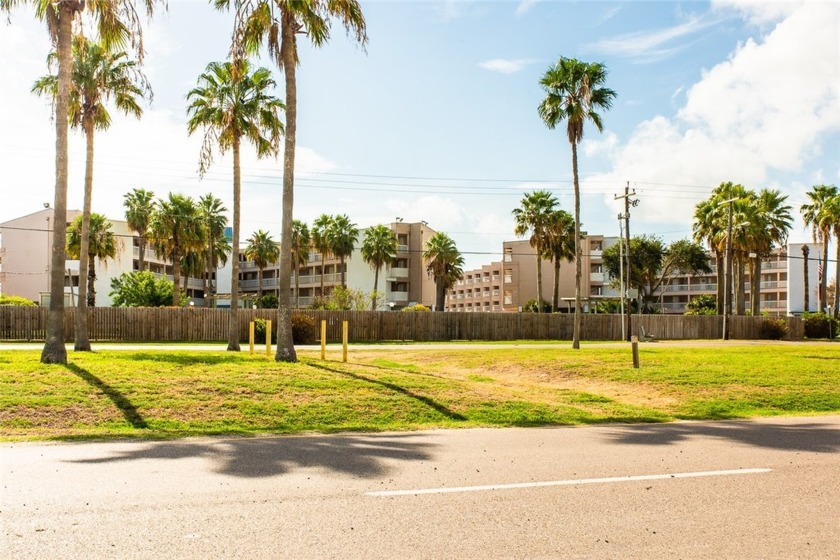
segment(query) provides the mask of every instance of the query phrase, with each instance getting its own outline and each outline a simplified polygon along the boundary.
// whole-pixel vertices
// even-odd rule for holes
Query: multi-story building
[[[463,278],[448,292],[446,307],[448,311],[469,312],[493,311],[510,312],[522,311],[528,301],[537,299],[537,271],[536,252],[527,240],[503,241],[502,260],[465,273]],[[584,238],[582,242],[582,272],[581,295],[585,312],[599,299],[617,297],[618,292],[610,287],[610,280],[604,272],[602,254],[604,249],[617,242],[617,238],[592,235]],[[561,264],[558,282],[558,290],[561,310],[573,310],[575,293],[575,264],[565,262]],[[541,300],[552,302],[554,285],[554,266],[550,260],[543,259],[541,263],[542,273],[542,283]]]
[[[46,207],[40,211],[0,224],[0,253],[4,254],[0,273],[0,293],[23,297],[47,306],[50,295],[51,250],[53,237],[54,208]],[[104,262],[97,260],[95,289],[97,306],[111,306],[111,280],[126,272],[139,270],[139,239],[128,227],[126,221],[110,220],[117,243],[117,253],[115,257]],[[65,305],[72,305],[77,294],[79,269],[78,261],[67,259],[65,263]],[[172,280],[172,265],[158,256],[147,246],[144,256],[150,270],[158,276]],[[203,281],[195,278],[187,278],[187,295],[199,306],[203,300]],[[82,212],[78,210],[67,210],[68,225]]]

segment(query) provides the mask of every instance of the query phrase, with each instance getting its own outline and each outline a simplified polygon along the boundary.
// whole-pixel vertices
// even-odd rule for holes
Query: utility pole
[[[620,311],[622,318],[621,328],[622,332],[622,340],[626,339],[626,328],[624,319],[626,292],[625,288],[624,265],[624,253],[623,249],[624,245],[623,236],[623,221],[624,217],[622,214],[618,214],[618,220],[620,232],[619,240],[620,266]]]
[[[629,224],[630,214],[629,210],[631,206],[636,207],[639,203],[639,199],[631,199],[631,197],[636,195],[635,189],[631,192],[629,188],[629,181],[627,181],[625,187],[624,195],[615,195],[614,200],[624,199],[625,207],[624,217],[625,223],[624,233],[626,244],[625,259],[626,257],[626,276],[627,280],[626,284],[628,293],[631,285],[631,266],[630,233]],[[631,321],[632,312],[629,300],[628,299],[626,320],[625,340],[630,341],[632,336]]]
[[[731,291],[732,283],[732,245],[731,241],[733,224],[733,202],[739,198],[735,197],[719,202],[718,205],[728,204],[727,236],[725,249],[724,278],[724,291],[723,295],[724,299],[723,312],[722,336],[723,340],[729,340],[730,328],[729,324],[732,307],[732,295]]]

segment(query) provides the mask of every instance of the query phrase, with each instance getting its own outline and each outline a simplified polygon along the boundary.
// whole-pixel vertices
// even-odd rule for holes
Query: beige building
[[[483,266],[479,269],[465,271],[464,277],[447,294],[446,310],[464,312],[521,312],[528,302],[537,298],[537,273],[536,252],[527,240],[504,241],[502,251],[502,261]],[[604,249],[617,242],[617,238],[606,238],[602,236],[592,235],[584,238],[582,248],[582,273],[581,294],[584,310],[588,311],[591,304],[601,298],[617,297],[617,291],[610,288],[610,280],[603,270],[602,254]],[[575,290],[575,263],[563,262],[560,268],[559,284],[560,310],[572,310],[574,306]],[[550,260],[542,259],[542,300],[551,304],[553,298],[554,276],[554,267]]]
[[[50,256],[53,237],[52,229],[54,213],[54,208],[46,207],[40,211],[0,224],[0,253],[2,260],[0,267],[0,294],[23,297],[47,306],[49,300]],[[102,263],[97,259],[95,289],[97,306],[111,306],[111,280],[124,273],[139,270],[139,240],[128,227],[126,221],[110,220],[117,242],[117,256]],[[65,267],[65,305],[73,305],[78,288],[79,261],[67,259]],[[157,256],[154,251],[147,247],[145,257],[151,271],[158,276],[172,280],[172,266]],[[201,306],[203,294],[203,283],[199,279],[187,278],[187,296]],[[67,210],[68,224],[82,213],[78,210]]]

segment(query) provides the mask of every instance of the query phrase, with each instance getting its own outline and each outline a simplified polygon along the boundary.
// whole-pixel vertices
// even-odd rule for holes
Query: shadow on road
[[[95,464],[154,459],[206,458],[214,462],[214,472],[240,477],[253,478],[278,476],[298,468],[321,468],[366,478],[381,477],[390,470],[384,460],[415,461],[430,460],[433,444],[416,441],[418,436],[409,434],[364,436],[360,435],[343,434],[333,436],[281,437],[195,441],[159,442],[147,444],[132,444],[132,448],[106,457],[80,460],[71,462],[85,464]]]
[[[752,446],[773,449],[827,453],[840,452],[840,429],[833,425],[816,423],[789,425],[760,422],[734,421],[726,423],[695,423],[691,422],[655,425],[643,425],[622,427],[611,434],[612,439],[618,444],[651,445],[673,445],[695,437],[715,438]]]
[[[466,417],[449,409],[443,405],[426,396],[417,394],[405,388],[395,384],[367,377],[357,374],[329,367],[315,363],[310,363],[309,366],[327,371],[333,373],[350,377],[354,379],[382,386],[386,388],[416,400],[426,405],[450,419],[459,421],[463,421],[467,419]]]
[[[74,364],[66,364],[65,367],[91,386],[97,389],[107,396],[120,411],[128,423],[133,427],[137,429],[144,429],[148,428],[147,423],[129,399],[119,391],[106,383],[88,371]]]

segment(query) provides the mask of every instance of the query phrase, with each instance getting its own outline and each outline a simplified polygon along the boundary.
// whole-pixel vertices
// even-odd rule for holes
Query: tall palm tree
[[[325,265],[325,261],[330,252],[330,243],[328,235],[333,219],[332,215],[323,214],[314,221],[311,233],[313,245],[320,255],[321,266],[320,267],[320,288],[319,297],[324,298]]]
[[[792,224],[791,206],[786,204],[787,196],[782,194],[777,190],[762,189],[758,194],[755,200],[755,216],[751,228],[751,239],[750,252],[754,255],[751,260],[751,271],[750,275],[751,312],[752,316],[760,316],[761,270],[761,261],[763,257],[769,256],[774,246],[785,244]]]
[[[515,227],[514,231],[517,236],[524,236],[530,233],[529,243],[535,250],[537,277],[537,292],[536,297],[538,313],[542,305],[542,262],[545,256],[550,218],[558,203],[557,199],[549,191],[541,190],[525,194],[520,203],[519,207],[512,211],[515,221]]]
[[[551,260],[554,266],[554,275],[552,308],[555,312],[559,310],[559,280],[562,261],[573,262],[575,254],[575,225],[573,216],[560,208],[550,214],[546,234],[546,244],[543,250],[543,256]]]
[[[585,121],[591,121],[600,132],[603,128],[601,117],[597,112],[598,109],[609,109],[616,95],[614,91],[604,86],[607,74],[605,66],[599,63],[586,63],[575,59],[562,57],[547,70],[540,82],[546,94],[538,109],[539,115],[549,129],[553,129],[562,122],[566,121],[567,138],[571,145],[574,194],[575,250],[575,260],[576,264],[575,279],[576,288],[573,339],[573,348],[578,349],[580,344],[581,300],[581,262],[582,258],[580,234],[580,194],[577,149],[578,142],[582,141]]]
[[[86,7],[102,42],[108,50],[117,45],[129,43],[136,47],[138,61],[142,62],[143,49],[141,20],[135,9],[135,2],[127,0],[115,0],[108,2],[83,2],[76,0],[3,0],[0,4],[0,10],[8,12],[19,5],[30,4],[34,5],[37,18],[47,23],[49,33],[57,52],[58,66],[57,92],[55,98],[56,155],[55,172],[56,177],[53,222],[53,243],[51,252],[50,303],[45,344],[41,356],[41,363],[67,363],[67,357],[64,342],[64,270],[66,255],[66,223],[68,174],[68,121],[65,117],[68,111],[73,69],[72,47],[73,23]],[[148,16],[152,16],[155,0],[143,0]]]
[[[296,297],[295,308],[300,309],[300,293],[299,278],[300,267],[308,264],[309,254],[309,249],[312,242],[309,229],[306,223],[299,220],[293,220],[292,241],[291,245],[293,254],[292,260],[295,280],[295,299]]]
[[[227,262],[227,254],[231,251],[231,247],[225,236],[225,229],[227,225],[227,219],[225,215],[227,210],[222,201],[211,193],[201,196],[198,202],[199,215],[204,229],[205,241],[202,258],[205,268],[203,272],[204,282],[205,306],[208,305],[212,287],[213,274],[220,266],[224,266]]]
[[[427,271],[430,277],[434,280],[436,288],[436,311],[445,311],[445,301],[446,291],[452,287],[463,275],[464,259],[451,238],[443,232],[436,232],[427,242],[423,257],[427,262]]]
[[[188,132],[191,134],[200,128],[204,129],[204,140],[199,161],[199,172],[202,177],[212,163],[214,145],[218,144],[219,151],[223,154],[229,149],[233,152],[233,222],[231,248],[231,301],[228,325],[228,351],[239,351],[239,258],[241,187],[240,147],[243,138],[255,145],[258,158],[277,154],[279,150],[279,139],[284,129],[279,114],[284,105],[270,93],[276,85],[266,67],[252,71],[247,60],[243,59],[235,63],[210,63],[198,79],[198,86],[186,94],[190,104],[188,108]]]
[[[693,239],[700,243],[706,243],[710,251],[714,254],[716,265],[716,314],[723,315],[724,274],[725,268],[724,255],[719,243],[719,236],[721,231],[725,231],[725,214],[713,196],[708,199],[696,205],[694,214],[693,231]]]
[[[147,264],[145,261],[145,251],[148,241],[148,236],[151,218],[155,210],[154,192],[138,188],[134,188],[131,192],[125,194],[123,202],[127,224],[130,229],[138,234],[139,240],[138,257],[138,266],[139,270],[146,270]]]
[[[217,9],[227,9],[232,5],[236,8],[233,52],[235,58],[241,58],[248,54],[258,53],[264,43],[270,56],[285,74],[286,130],[284,145],[283,199],[279,282],[283,287],[291,284],[291,240],[292,234],[297,113],[296,68],[298,62],[297,35],[303,34],[317,47],[326,44],[330,37],[331,21],[336,19],[363,46],[367,43],[366,23],[358,0],[255,0],[251,3],[237,0],[212,0]],[[278,305],[276,361],[297,361],[292,336],[288,290],[281,290]]]
[[[831,198],[828,205],[827,210],[829,220],[832,225],[832,234],[837,242],[836,245],[835,270],[834,295],[833,317],[837,318],[840,313],[840,193]],[[827,276],[827,269],[825,269],[824,276]]]
[[[833,227],[830,210],[832,199],[838,196],[838,189],[833,185],[816,185],[806,194],[811,203],[803,204],[800,209],[806,227],[811,227],[813,242],[822,244],[822,250],[821,265],[822,273],[819,279],[819,310],[825,310],[827,299],[828,246],[831,236]]]
[[[803,311],[807,313],[810,309],[809,278],[809,270],[808,265],[810,249],[807,245],[803,244],[802,248],[803,258],[803,282],[804,292]]]
[[[113,100],[115,106],[124,113],[139,118],[143,112],[138,99],[152,96],[151,89],[145,76],[137,67],[136,62],[128,60],[125,52],[110,52],[101,44],[76,34],[72,41],[73,67],[68,116],[71,128],[82,128],[86,141],[86,156],[84,196],[81,233],[80,268],[87,268],[94,162],[94,130],[105,130],[110,127],[111,117],[106,106],[106,101]],[[87,325],[87,279],[83,274],[79,280],[79,296],[75,321],[75,351],[91,351]],[[58,86],[58,76],[53,73],[38,79],[31,90],[36,94],[56,99]],[[54,50],[47,59],[52,67],[58,56]]]
[[[104,267],[107,259],[112,259],[116,257],[119,242],[112,231],[112,225],[105,216],[96,213],[90,215],[88,253],[89,258],[85,260],[86,264],[87,274],[81,274],[83,270],[80,263],[80,285],[83,275],[87,278],[89,289],[84,297],[79,291],[79,298],[86,297],[88,307],[94,307],[96,295],[95,285],[96,275],[96,258]],[[84,218],[80,215],[68,226],[67,243],[67,254],[70,258],[77,259],[82,263],[81,254],[83,247],[83,238],[82,231]]]
[[[263,272],[266,267],[271,264],[275,264],[280,258],[280,249],[269,233],[262,230],[258,230],[247,240],[247,244],[244,254],[245,258],[255,263],[258,268],[258,297],[262,298],[262,288]],[[280,284],[280,292],[289,290]]]
[[[179,284],[181,273],[181,266],[183,257],[190,252],[200,249],[204,241],[204,230],[201,225],[198,209],[193,199],[184,195],[170,193],[167,199],[159,200],[156,204],[156,209],[150,225],[152,246],[158,254],[171,262],[173,267],[173,305],[177,307],[180,303],[180,289]]]
[[[367,263],[373,268],[375,273],[374,280],[373,295],[371,309],[375,311],[377,306],[378,284],[378,280],[380,269],[384,266],[391,265],[396,257],[397,251],[397,238],[393,231],[387,226],[380,224],[367,229],[365,233],[365,237],[361,247],[361,253],[364,260]]]
[[[341,284],[342,288],[346,288],[346,271],[345,262],[346,258],[350,257],[357,242],[359,232],[355,223],[351,222],[349,217],[345,214],[334,216],[327,232],[327,238],[331,253],[335,256],[339,258],[340,264]]]

